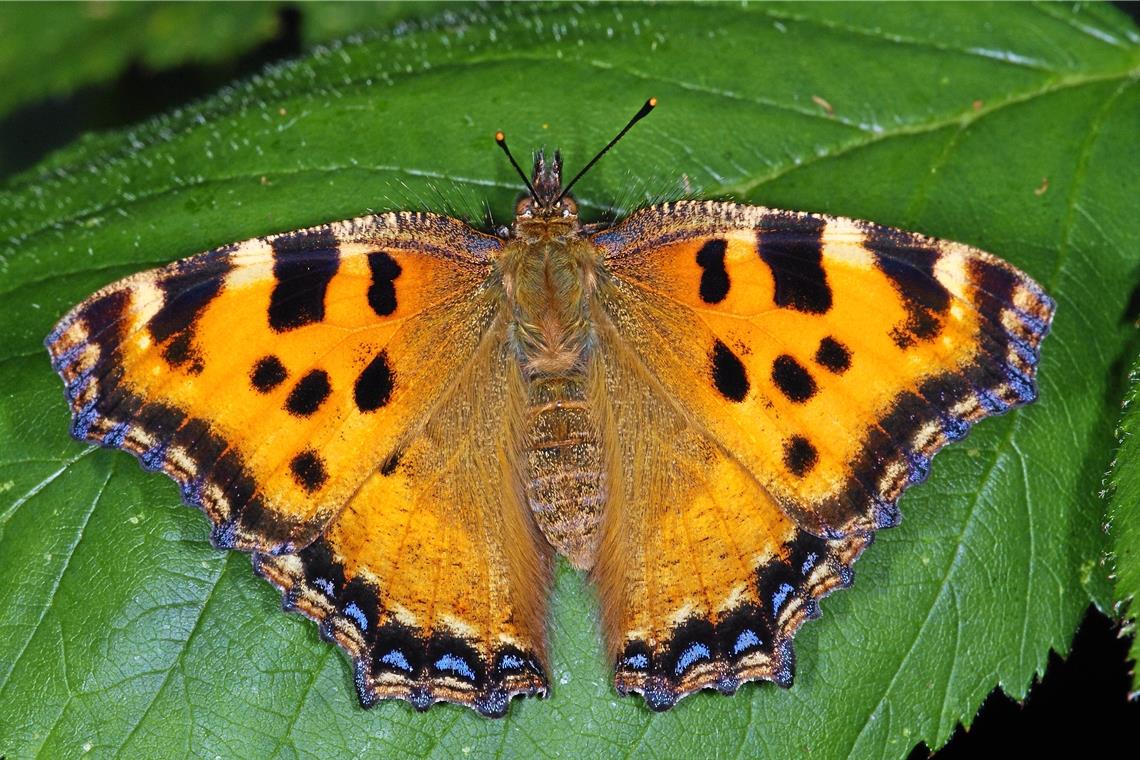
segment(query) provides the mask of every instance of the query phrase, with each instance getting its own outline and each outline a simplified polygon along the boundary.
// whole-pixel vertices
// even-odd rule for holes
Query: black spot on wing
[[[784,443],[784,464],[792,474],[798,477],[803,477],[813,468],[818,461],[818,452],[813,444],[804,436],[794,435]]]
[[[716,339],[713,349],[711,359],[712,376],[717,389],[725,398],[737,402],[743,401],[749,391],[750,385],[744,365],[728,346]]]
[[[287,397],[285,407],[290,414],[302,417],[310,416],[317,411],[330,394],[331,390],[329,375],[323,370],[317,369],[309,372],[299,380]]]
[[[784,354],[777,357],[773,364],[772,380],[784,396],[795,403],[802,403],[810,399],[817,391],[816,383],[808,371],[790,355]]]
[[[259,393],[268,393],[278,386],[287,379],[287,371],[278,357],[271,355],[261,358],[254,366],[250,375],[251,384]]]
[[[699,287],[699,296],[704,303],[711,304],[721,303],[727,295],[730,285],[728,274],[725,265],[726,241],[722,239],[714,239],[706,242],[697,253],[696,262],[702,269],[702,274]]]
[[[163,295],[163,305],[148,323],[147,327],[156,343],[162,344],[176,334],[190,330],[203,310],[220,292],[226,275],[233,269],[228,249],[222,249],[187,260],[177,265],[173,274],[163,277],[157,284]]]
[[[808,313],[826,313],[832,306],[832,294],[822,266],[822,234],[826,225],[824,220],[805,214],[789,212],[773,212],[764,216],[757,232],[757,244],[759,255],[771,270],[775,287],[775,302],[778,306]]]
[[[193,344],[191,329],[174,334],[162,348],[161,353],[164,360],[172,366],[181,367],[190,374],[200,374],[204,367],[201,356]]]
[[[371,283],[369,287],[367,296],[369,304],[375,313],[380,316],[388,316],[395,312],[397,306],[396,291],[394,281],[402,272],[401,266],[386,252],[380,251],[368,255],[367,258],[371,274]]]
[[[319,489],[327,480],[328,475],[322,460],[315,452],[306,451],[295,456],[290,463],[290,469],[296,482],[307,491],[311,493]]]
[[[354,400],[359,410],[363,412],[375,411],[388,403],[393,389],[394,381],[394,375],[388,361],[386,351],[382,351],[374,357],[357,378],[354,389]]]
[[[843,374],[850,366],[851,356],[848,348],[844,344],[829,336],[822,339],[815,355],[815,361],[821,366],[836,374]]]
[[[389,455],[380,468],[381,475],[388,476],[395,472],[399,466],[404,454],[403,450],[397,450]]]
[[[193,344],[194,327],[202,312],[220,294],[226,275],[233,269],[228,248],[204,254],[174,265],[174,273],[162,277],[157,284],[163,295],[163,304],[148,323],[147,328],[156,344],[162,346],[162,357],[170,366],[183,367],[192,374],[199,374],[203,368],[201,357]]]
[[[901,298],[908,315],[906,321],[892,330],[892,337],[898,347],[905,348],[920,340],[929,340],[941,331],[941,315],[949,309],[951,295],[935,276],[935,268],[940,256],[938,249],[930,241],[908,232],[868,224],[864,226],[866,247],[874,253],[877,266],[891,281],[894,288]]]
[[[325,297],[328,286],[339,266],[338,244],[334,235],[326,228],[291,233],[273,240],[275,286],[272,292],[268,314],[270,327],[279,333],[323,320],[325,312]]]

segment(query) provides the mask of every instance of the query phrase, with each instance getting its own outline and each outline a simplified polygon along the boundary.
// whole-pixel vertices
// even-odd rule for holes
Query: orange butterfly
[[[1055,304],[1026,274],[982,251],[860,221],[719,202],[678,202],[648,207],[607,230],[584,226],[561,178],[561,158],[538,155],[530,183],[497,137],[528,189],[511,228],[490,236],[450,218],[424,213],[386,213],[232,244],[107,286],[65,315],[46,341],[73,412],[73,435],[136,454],[144,467],[168,473],[213,522],[213,544],[252,553],[254,569],[284,592],[283,607],[304,613],[351,655],[361,702],[402,697],[421,710],[440,700],[461,703],[489,716],[504,716],[512,696],[547,693],[545,618],[553,555],[560,552],[597,583],[618,692],[639,692],[656,711],[703,687],[731,694],[746,680],[793,681],[793,634],[827,592],[852,583],[851,565],[879,529],[897,524],[900,493],[925,477],[932,455],[978,420],[1034,399],[1039,346],[1049,327]],[[652,99],[586,169],[654,106]]]

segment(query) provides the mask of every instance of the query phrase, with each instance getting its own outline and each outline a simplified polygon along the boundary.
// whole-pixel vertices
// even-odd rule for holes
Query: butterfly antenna
[[[560,201],[566,196],[577,181],[610,149],[639,121],[650,113],[657,104],[656,97],[650,97],[641,108],[617,135],[600,151],[594,157],[563,189],[557,200]]]
[[[506,143],[503,131],[497,131],[495,135],[495,141],[504,152],[520,177],[526,186],[532,198],[537,202],[538,198],[536,193],[531,183],[511,153]]]

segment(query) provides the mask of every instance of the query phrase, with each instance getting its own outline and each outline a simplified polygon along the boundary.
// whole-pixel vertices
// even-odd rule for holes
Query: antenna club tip
[[[653,108],[657,106],[658,102],[657,97],[651,97],[647,100],[646,104],[648,108]]]
[[[495,133],[494,138],[497,143],[501,143],[505,142],[505,136],[504,132],[500,130]]]

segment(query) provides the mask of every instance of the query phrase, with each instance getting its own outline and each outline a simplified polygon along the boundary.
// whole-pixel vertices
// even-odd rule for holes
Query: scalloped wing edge
[[[724,695],[733,695],[746,681],[769,680],[786,689],[793,685],[795,664],[793,637],[804,621],[821,617],[820,599],[835,590],[851,586],[854,577],[851,565],[873,540],[872,532],[856,534],[844,539],[828,541],[802,531],[796,539],[784,546],[783,556],[777,556],[755,570],[762,602],[770,606],[746,603],[721,614],[716,622],[697,616],[674,628],[670,640],[656,657],[646,641],[628,641],[615,664],[615,685],[619,695],[640,694],[653,711],[669,710],[682,699],[701,690],[714,689]]]
[[[484,717],[505,717],[512,699],[521,696],[547,697],[550,686],[539,656],[508,645],[499,648],[489,662],[457,636],[446,631],[432,635],[394,620],[377,627],[375,610],[377,593],[373,584],[358,584],[353,591],[327,577],[342,573],[321,540],[298,554],[270,555],[256,552],[251,556],[254,571],[282,592],[282,609],[301,614],[318,624],[319,638],[342,648],[352,663],[354,683],[362,708],[369,709],[383,700],[398,699],[408,702],[418,711],[425,711],[438,703],[451,703],[471,708]],[[342,590],[335,597],[328,592],[340,586]]]

